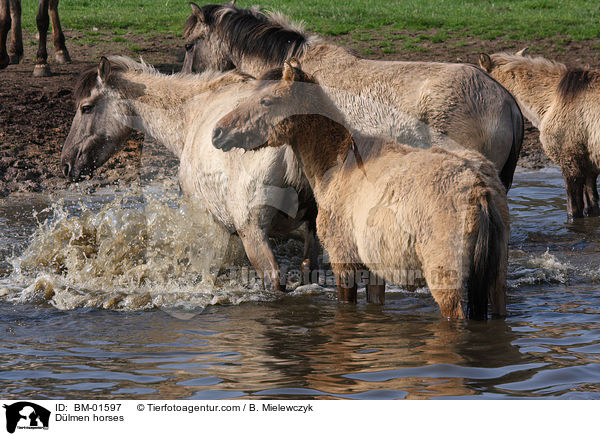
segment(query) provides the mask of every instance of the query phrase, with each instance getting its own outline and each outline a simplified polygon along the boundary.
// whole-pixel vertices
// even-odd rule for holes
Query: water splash
[[[233,270],[249,269],[240,240],[215,222],[198,201],[181,199],[168,190],[156,189],[142,194],[130,191],[125,194],[115,195],[114,199],[100,208],[83,204],[68,206],[63,200],[54,202],[46,212],[51,216],[40,224],[23,253],[11,260],[13,270],[0,297],[10,302],[23,304],[50,305],[62,310],[89,307],[117,310],[141,310],[159,308],[166,310],[198,312],[210,304],[239,304],[246,301],[262,301],[274,299],[276,294],[259,289],[257,280],[241,283],[238,277],[229,273]],[[294,248],[284,244],[283,249],[288,251]]]
[[[569,261],[562,259],[551,253],[548,248],[543,254],[532,254],[526,253],[520,250],[511,250],[509,262],[508,286],[515,289],[526,285],[549,284],[569,284],[582,282],[598,281],[600,274],[598,269],[589,268],[585,265],[576,265]]]

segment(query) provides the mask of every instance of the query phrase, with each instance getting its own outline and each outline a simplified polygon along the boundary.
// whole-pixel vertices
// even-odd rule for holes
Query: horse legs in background
[[[8,32],[11,25],[10,11],[9,0],[0,0],[0,69],[5,68],[9,63],[9,57],[6,50]]]
[[[303,261],[301,267],[301,284],[306,285],[317,281],[317,277],[313,277],[313,273],[319,269],[319,252],[320,246],[316,237],[316,223],[315,219],[308,219],[307,224],[307,229],[305,235],[305,240],[303,256]]]
[[[584,188],[584,214],[587,216],[600,216],[599,197],[597,186],[597,181],[598,173],[593,172],[586,177]]]
[[[53,30],[53,41],[55,49],[55,59],[58,64],[63,64],[71,62],[71,59],[67,50],[65,43],[65,38],[62,30],[58,13],[58,6],[59,0],[50,0],[49,7],[49,14],[52,22]]]
[[[48,4],[50,0],[39,0],[39,8],[36,20],[39,38],[39,43],[36,63],[33,74],[36,77],[45,77],[50,76],[50,69],[47,63],[47,34],[49,26]]]
[[[17,64],[23,59],[23,46],[21,22],[21,0],[9,0],[10,5],[11,27],[11,43],[8,50],[11,64]]]

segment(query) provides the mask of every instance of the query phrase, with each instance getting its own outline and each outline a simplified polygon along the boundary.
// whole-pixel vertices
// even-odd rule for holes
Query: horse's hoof
[[[4,57],[5,56],[0,56],[0,70],[5,68],[9,65],[10,61],[9,57],[8,56]]]
[[[589,217],[596,217],[600,216],[600,208],[596,206],[597,207],[585,208],[584,211],[584,216]]]
[[[36,64],[34,67],[33,76],[36,77],[47,77],[51,76],[51,72],[49,67],[48,64]]]
[[[16,55],[10,55],[10,64],[12,65],[19,64],[23,57],[23,55],[18,55],[14,54]]]
[[[70,63],[71,59],[69,53],[65,50],[60,50],[62,51],[57,51],[55,54],[55,59],[58,64],[63,64]]]

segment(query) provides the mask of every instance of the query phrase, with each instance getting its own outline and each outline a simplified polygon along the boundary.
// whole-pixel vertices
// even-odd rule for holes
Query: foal
[[[71,61],[65,43],[65,38],[61,26],[58,13],[58,6],[59,0],[39,0],[38,13],[36,19],[39,38],[39,45],[33,75],[37,77],[50,76],[50,69],[47,64],[47,51],[46,44],[50,18],[52,20],[54,44],[55,50],[55,59],[60,65]],[[23,48],[21,22],[21,0],[0,0],[0,69],[4,68],[9,64],[18,64],[23,56]],[[8,33],[12,26],[11,43],[7,52],[6,46]]]
[[[343,125],[343,116],[313,79],[300,70],[296,61],[285,62],[283,68],[266,74],[252,96],[218,122],[213,131],[213,145],[225,151],[235,148],[250,150],[290,144],[302,165],[318,204],[317,233],[330,257],[340,300],[355,302],[358,277],[367,278],[367,297],[369,302],[384,303],[385,280],[402,285],[411,272],[421,271],[443,316],[450,318],[464,318],[462,299],[464,287],[468,292],[468,317],[486,318],[489,291],[495,315],[505,315],[505,288],[509,227],[509,219],[506,195],[493,164],[474,151],[450,151],[436,146],[426,150],[408,147],[395,142],[353,135]]]
[[[567,195],[567,212],[569,220],[586,216],[600,216],[600,209],[598,203],[597,178],[600,172],[600,119],[597,115],[600,111],[600,70],[566,68],[565,64],[551,61],[541,57],[534,58],[525,55],[525,49],[515,54],[501,53],[489,55],[481,54],[479,60],[480,65],[512,93],[515,97],[524,114],[540,132],[540,139],[543,149],[549,158],[561,168],[565,183]]]

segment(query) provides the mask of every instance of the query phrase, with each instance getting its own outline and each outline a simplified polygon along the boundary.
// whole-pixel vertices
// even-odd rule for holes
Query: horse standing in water
[[[52,22],[56,63],[63,64],[72,61],[65,45],[65,38],[61,26],[58,13],[58,6],[59,0],[39,0],[38,14],[36,18],[39,40],[36,64],[32,75],[39,77],[50,76],[51,72],[47,62],[47,51],[46,44],[50,18]],[[0,0],[0,70],[11,64],[18,64],[24,56],[21,23],[21,0]],[[7,52],[7,37],[11,28],[11,42]]]
[[[465,318],[462,301],[465,287],[468,293],[468,318],[487,318],[488,294],[491,298],[494,315],[505,315],[505,296],[509,230],[509,216],[506,194],[493,165],[482,156],[471,150],[451,151],[437,147],[426,149],[412,148],[393,141],[352,134],[344,125],[343,115],[313,79],[302,71],[295,60],[263,76],[255,91],[215,125],[212,137],[213,146],[226,151],[234,149],[257,150],[290,144],[301,163],[318,205],[317,233],[330,258],[336,280],[339,300],[355,302],[359,276],[367,279],[367,301],[380,304],[384,303],[385,281],[402,285],[407,271],[421,271],[443,316],[450,318]]]
[[[490,55],[481,54],[479,60],[480,65],[513,94],[517,100],[524,114],[540,132],[540,140],[544,151],[551,160],[560,167],[564,178],[567,196],[567,212],[569,220],[586,216],[599,216],[600,212],[597,180],[600,170],[600,70],[566,68],[565,64],[548,60],[544,58],[525,56],[526,48],[514,54],[500,53]]]
[[[515,99],[492,78],[473,65],[452,63],[380,61],[362,59],[343,48],[309,35],[297,26],[291,25],[279,14],[266,15],[255,9],[241,9],[232,4],[198,6],[191,2],[192,12],[185,25],[186,53],[183,70],[187,72],[199,72],[209,69],[227,70],[235,68],[257,77],[269,70],[281,66],[284,60],[295,57],[301,62],[305,71],[314,76],[341,111],[353,129],[368,135],[386,137],[408,144],[421,147],[436,145],[452,148],[464,147],[481,153],[494,163],[506,189],[510,188],[523,137],[523,119]]]
[[[200,199],[216,220],[231,232],[237,232],[242,240],[247,256],[266,286],[276,290],[284,289],[285,284],[271,247],[268,236],[286,235],[306,221],[308,230],[306,239],[304,268],[314,268],[317,263],[318,247],[314,238],[316,207],[312,193],[298,163],[289,147],[278,149],[266,149],[257,154],[225,153],[214,148],[211,142],[211,134],[214,123],[253,90],[251,77],[237,72],[164,75],[150,67],[125,57],[102,58],[99,65],[81,75],[74,92],[78,108],[62,151],[61,160],[64,175],[75,180],[101,166],[118,150],[133,130],[142,131],[167,146],[180,160],[178,178],[184,194]]]

